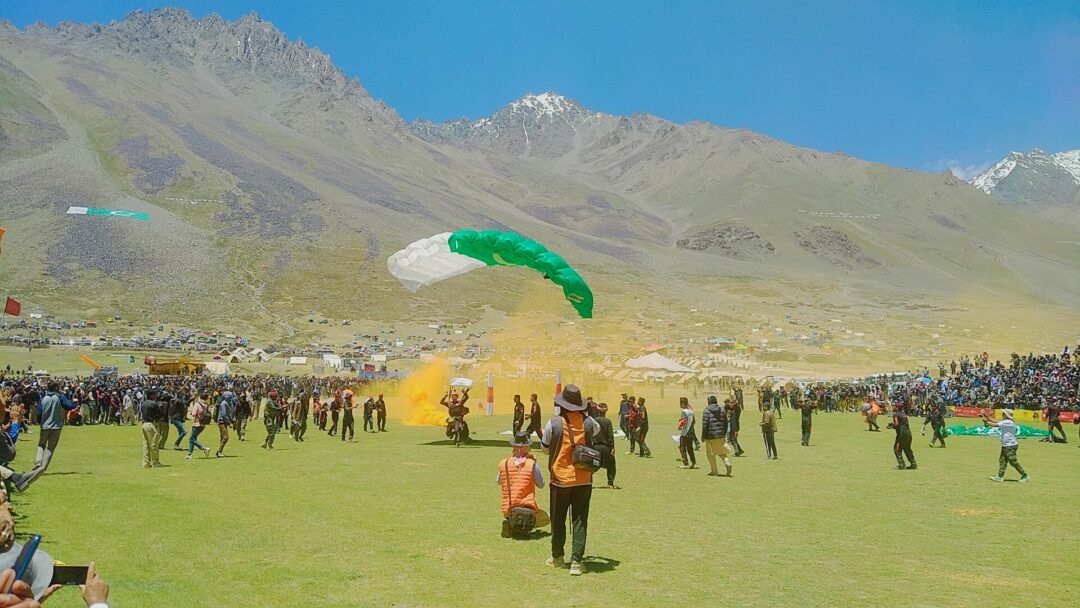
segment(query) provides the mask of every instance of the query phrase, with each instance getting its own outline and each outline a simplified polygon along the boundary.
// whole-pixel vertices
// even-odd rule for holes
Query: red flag
[[[2,240],[4,235],[6,231],[4,228],[0,227],[0,253],[2,253]]]
[[[15,316],[19,316],[21,312],[21,304],[17,301],[9,297],[8,296],[4,310],[5,314],[7,314]]]

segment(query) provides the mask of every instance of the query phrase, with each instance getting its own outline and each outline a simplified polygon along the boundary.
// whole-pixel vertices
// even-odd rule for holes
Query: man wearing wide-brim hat
[[[592,445],[599,428],[596,422],[584,414],[585,407],[579,388],[570,383],[555,400],[556,416],[549,420],[543,432],[542,445],[549,457],[548,468],[551,475],[550,506],[552,529],[552,557],[547,560],[548,565],[561,568],[565,563],[564,558],[567,514],[571,517],[572,534],[571,575],[579,575],[584,572],[583,557],[586,543],[589,511],[592,489],[592,469],[576,467],[573,457],[574,445]]]
[[[502,490],[502,534],[503,538],[523,536],[534,528],[546,527],[550,520],[547,514],[537,506],[535,495],[535,489],[544,487],[544,478],[536,461],[530,452],[531,444],[530,435],[519,431],[509,443],[513,450],[513,454],[500,462],[497,480]],[[514,513],[520,509],[527,509],[533,512],[528,518],[523,518],[520,513]],[[531,519],[527,525],[522,525],[522,520]]]

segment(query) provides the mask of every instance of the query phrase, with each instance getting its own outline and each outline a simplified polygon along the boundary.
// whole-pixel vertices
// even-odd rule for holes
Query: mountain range
[[[1044,317],[1068,318],[1080,309],[1080,283],[1059,280],[1078,271],[1076,232],[1029,206],[1069,190],[1064,181],[1024,195],[1015,183],[1034,159],[972,185],[946,173],[924,173],[792,145],[753,131],[698,122],[679,124],[648,114],[619,116],[596,112],[553,92],[526,95],[483,119],[408,123],[314,47],[292,40],[254,13],[232,22],[213,14],[198,20],[182,9],[158,9],[105,25],[62,22],[57,27],[0,25],[0,216],[8,232],[0,265],[0,279],[31,306],[83,317],[119,312],[139,319],[165,318],[275,337],[306,336],[301,317],[401,319],[457,321],[530,313],[566,321],[559,294],[537,287],[525,270],[480,271],[409,295],[386,272],[385,257],[414,239],[464,228],[513,230],[543,242],[577,267],[598,295],[593,337],[633,334],[628,320],[661,322],[666,332],[724,332],[740,335],[793,314],[821,328],[836,316],[879,332],[874,344],[894,358],[946,347],[923,326],[956,323],[956,345],[965,344],[992,319],[1014,328],[992,338],[1005,344],[1059,336]],[[151,222],[65,215],[71,205],[149,212]],[[688,328],[692,310],[711,313]]]

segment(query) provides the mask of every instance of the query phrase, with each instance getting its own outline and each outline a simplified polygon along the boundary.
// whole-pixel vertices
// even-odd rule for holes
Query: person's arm
[[[0,484],[0,551],[6,552],[11,549],[15,541],[15,526],[11,510],[11,504],[8,499],[7,493],[3,490],[3,486]]]
[[[71,400],[68,396],[61,392],[56,393],[60,401],[62,408],[67,411],[73,410],[77,407]]]
[[[552,421],[549,420],[544,426],[543,431],[541,438],[541,442],[542,450],[545,454],[548,454],[550,449],[549,440],[551,436],[552,430]]]
[[[534,459],[533,475],[534,481],[537,488],[543,488],[545,484],[544,478],[537,462]]]

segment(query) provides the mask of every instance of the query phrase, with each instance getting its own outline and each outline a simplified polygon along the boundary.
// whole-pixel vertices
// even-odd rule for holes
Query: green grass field
[[[779,461],[764,462],[758,433],[742,433],[748,457],[735,459],[734,478],[710,478],[704,470],[677,470],[677,452],[666,420],[675,416],[658,408],[653,421],[652,460],[625,456],[625,442],[619,441],[619,491],[596,489],[592,502],[586,576],[577,579],[544,566],[550,540],[513,541],[499,538],[499,491],[494,481],[496,464],[505,454],[507,417],[471,417],[478,445],[454,448],[437,428],[402,428],[391,419],[389,433],[360,436],[354,445],[312,431],[303,445],[281,436],[273,453],[259,449],[263,428],[256,422],[246,443],[230,442],[226,458],[183,461],[180,451],[163,453],[164,469],[142,470],[139,427],[65,429],[50,472],[16,500],[18,533],[41,533],[52,556],[72,564],[95,560],[111,585],[113,607],[503,606],[548,603],[583,606],[1031,606],[1072,608],[1080,604],[1075,574],[1080,561],[1080,536],[1074,532],[1080,497],[1076,484],[1077,446],[1022,442],[1019,456],[1033,482],[995,484],[998,442],[979,438],[950,438],[948,449],[931,449],[916,435],[919,471],[894,471],[890,432],[866,433],[857,415],[818,415],[811,448],[798,446],[798,418],[788,413],[780,423]],[[16,469],[32,463],[35,435],[20,443]],[[48,602],[55,607],[82,605],[70,588]],[[203,438],[217,440],[216,428]]]

